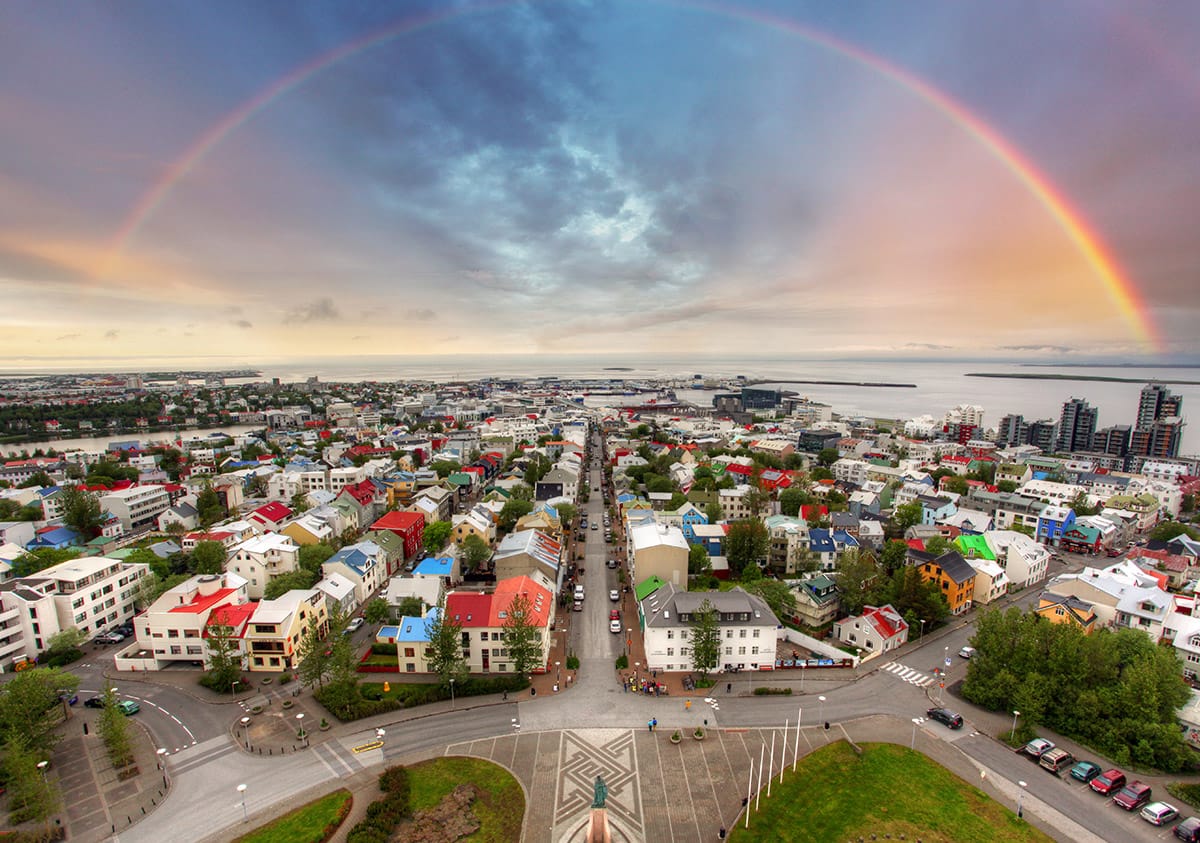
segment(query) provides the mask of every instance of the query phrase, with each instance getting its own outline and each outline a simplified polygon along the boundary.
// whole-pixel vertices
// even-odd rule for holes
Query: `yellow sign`
[[[382,740],[376,740],[368,743],[353,747],[352,750],[355,753],[359,753],[382,748],[384,744]]]

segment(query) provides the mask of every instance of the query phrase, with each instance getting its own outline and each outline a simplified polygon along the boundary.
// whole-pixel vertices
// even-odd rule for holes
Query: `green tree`
[[[331,683],[347,687],[357,687],[357,660],[351,636],[344,634],[351,616],[338,604],[334,603],[328,607],[328,635],[326,641],[329,650],[328,665]]]
[[[30,576],[50,566],[74,559],[80,556],[81,550],[77,547],[63,549],[41,548],[26,553],[20,556],[12,563],[11,574],[13,578],[17,578]]]
[[[391,620],[391,608],[386,600],[382,598],[375,598],[368,602],[364,609],[363,616],[366,621],[371,624],[380,624]]]
[[[739,578],[740,582],[744,584],[758,581],[763,579],[763,575],[761,569],[758,564],[747,564],[743,569]]]
[[[475,571],[491,558],[492,552],[490,545],[478,535],[472,534],[466,537],[461,546],[460,560],[465,572],[469,573]]]
[[[1012,493],[1016,491],[1019,485],[1015,481],[1007,480],[1002,480],[995,484],[998,490],[999,491],[1005,493]]]
[[[77,487],[64,487],[59,491],[60,507],[64,524],[74,530],[84,543],[99,534],[102,520],[102,514],[98,498],[92,493]]]
[[[822,466],[826,467],[830,466],[840,458],[839,449],[830,447],[822,449],[818,454],[818,463]]]
[[[203,529],[206,530],[226,516],[226,512],[216,492],[209,484],[205,484],[197,499],[197,510],[200,523]]]
[[[503,506],[499,514],[499,527],[506,532],[511,532],[519,519],[533,511],[533,505],[531,501],[517,498],[510,498]]]
[[[436,472],[440,479],[444,479],[453,473],[459,472],[462,467],[460,463],[456,461],[446,460],[437,460],[430,463],[428,468]]]
[[[533,487],[524,483],[518,483],[510,489],[511,499],[527,501],[533,501]]]
[[[421,617],[425,604],[420,598],[414,596],[404,597],[397,609],[397,615],[400,617]]]
[[[890,540],[884,545],[880,557],[880,561],[885,572],[889,574],[907,565],[907,558],[908,546],[903,540]]]
[[[233,626],[226,621],[226,611],[219,609],[211,613],[206,630],[206,636],[208,669],[202,678],[202,684],[219,693],[234,691],[234,682],[241,679],[243,666],[243,657],[240,646],[240,641]]]
[[[1076,516],[1083,517],[1097,514],[1099,507],[1093,506],[1089,503],[1086,493],[1081,491],[1075,497],[1070,504],[1071,509],[1075,512]]]
[[[528,677],[534,668],[544,666],[545,660],[544,641],[531,600],[524,594],[515,594],[509,604],[503,626],[504,646],[507,648],[514,672],[521,677]]]
[[[940,556],[950,550],[951,546],[948,540],[939,535],[924,540],[925,551],[935,556]]]
[[[110,761],[115,768],[124,768],[133,762],[133,744],[126,716],[117,706],[118,699],[111,683],[107,682],[102,696],[103,704],[96,726],[97,732],[103,741]]]
[[[303,491],[299,490],[292,495],[289,501],[289,506],[294,512],[302,514],[310,508],[307,494]]]
[[[1153,540],[1167,542],[1181,535],[1194,539],[1199,538],[1196,531],[1179,522],[1171,521],[1167,521],[1159,524],[1150,531],[1149,538]]]
[[[56,668],[38,667],[17,672],[10,680],[0,686],[0,745],[9,746],[16,740],[38,754],[47,756],[62,737],[56,730],[62,714],[60,692],[74,693],[79,687],[79,679],[74,675]]]
[[[744,584],[743,588],[746,592],[756,595],[764,600],[775,615],[782,622],[794,615],[796,608],[796,595],[785,583],[779,580],[766,578],[759,578],[758,580]]]
[[[711,571],[711,559],[707,551],[703,545],[695,544],[690,546],[689,550],[688,565],[688,571],[689,575],[700,575],[705,573]]]
[[[8,792],[9,823],[15,826],[26,822],[45,823],[48,833],[50,818],[62,808],[62,795],[56,779],[43,775],[36,764],[45,759],[43,752],[37,750],[18,737],[6,746],[3,763]],[[51,839],[47,833],[45,839]]]
[[[225,547],[218,541],[198,541],[192,552],[191,558],[193,570],[198,574],[218,574],[222,572],[227,559],[227,553]]]
[[[559,516],[560,522],[564,529],[569,529],[569,525],[573,524],[578,513],[577,507],[572,504],[566,503],[562,503],[555,506]]]
[[[42,520],[43,514],[39,505],[27,505],[23,506],[11,499],[0,499],[0,520],[7,521],[33,521]]]
[[[337,551],[330,545],[323,542],[301,546],[298,556],[298,563],[300,567],[319,575],[323,564]]]
[[[270,578],[264,588],[264,599],[273,600],[292,590],[299,590],[310,589],[317,581],[316,575],[303,568],[298,568],[292,571]]]
[[[942,490],[961,495],[966,495],[968,491],[968,485],[967,480],[964,476],[951,475],[946,478],[942,485]]]
[[[309,620],[296,649],[296,672],[300,682],[307,687],[324,687],[324,682],[329,670],[329,649],[324,640],[328,632],[328,624],[320,625],[316,616],[312,616]]]
[[[432,555],[440,552],[447,544],[453,531],[453,524],[449,521],[438,520],[428,525],[424,528],[423,545],[426,551]]]
[[[812,496],[798,485],[789,487],[781,492],[779,498],[781,513],[788,516],[797,517],[801,507],[812,503]]]
[[[445,598],[443,594],[435,613],[427,623],[427,628],[429,636],[428,663],[430,671],[438,675],[443,687],[448,687],[450,680],[465,676],[467,672],[466,663],[463,657],[462,634],[462,625],[458,620],[447,615],[445,607]]]
[[[760,520],[744,519],[731,524],[725,538],[724,549],[733,576],[740,576],[745,567],[751,563],[758,563],[766,557],[769,547],[769,534],[765,526]]]
[[[713,501],[705,505],[705,513],[708,524],[716,524],[722,520],[724,515],[723,511],[719,503]]]
[[[720,651],[720,630],[716,610],[706,597],[693,615],[690,623],[692,658],[693,669],[697,671],[703,680],[707,679],[709,673],[717,667]]]
[[[922,522],[923,510],[920,501],[913,501],[895,508],[891,519],[898,533],[902,535],[909,528]]]
[[[86,635],[76,627],[68,627],[48,638],[46,650],[38,662],[53,667],[60,667],[77,660],[84,654],[80,648],[86,640]]]
[[[871,592],[878,578],[878,566],[873,556],[867,552],[856,554],[847,554],[835,576],[839,591],[842,609],[849,615],[858,615],[871,599]]]
[[[29,479],[20,484],[18,488],[44,488],[53,487],[55,484],[52,478],[44,471],[39,471],[31,475]]]

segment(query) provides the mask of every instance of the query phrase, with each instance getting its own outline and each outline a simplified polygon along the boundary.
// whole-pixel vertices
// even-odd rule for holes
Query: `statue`
[[[592,808],[597,809],[605,808],[605,804],[607,795],[607,787],[601,776],[597,776],[594,785],[594,796]]]

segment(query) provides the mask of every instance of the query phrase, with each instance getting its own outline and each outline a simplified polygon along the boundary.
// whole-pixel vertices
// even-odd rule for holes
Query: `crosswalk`
[[[883,670],[887,671],[895,676],[899,679],[919,687],[926,687],[936,682],[938,678],[919,671],[896,662],[892,662],[883,666]]]

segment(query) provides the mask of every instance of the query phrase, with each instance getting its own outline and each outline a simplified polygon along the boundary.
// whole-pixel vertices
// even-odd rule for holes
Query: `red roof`
[[[750,476],[754,471],[753,467],[744,465],[737,463],[732,463],[726,466],[726,473],[732,473],[746,476]]]
[[[523,594],[528,598],[535,623],[539,626],[544,626],[548,623],[553,597],[550,591],[534,582],[531,578],[523,576],[508,578],[499,582],[493,595],[490,620],[492,626],[503,626],[505,621],[498,613],[507,611],[512,602],[519,594]]]
[[[424,525],[424,516],[419,513],[394,511],[385,514],[371,525],[371,529],[385,529],[395,531],[406,532]]]
[[[208,637],[208,628],[215,624],[224,625],[232,627],[237,637],[242,637],[245,625],[258,606],[258,602],[250,602],[242,604],[228,604],[220,606],[213,610],[205,626],[204,637]]]
[[[828,517],[829,513],[828,507],[824,505],[802,505],[800,509],[800,517],[806,520],[811,519],[815,513],[823,518]]]
[[[195,614],[205,612],[235,592],[233,588],[223,588],[208,596],[198,595],[192,602],[171,608],[169,612]]]
[[[278,523],[285,520],[293,514],[292,510],[283,504],[278,502],[271,502],[260,507],[254,510],[252,514],[258,516],[262,519]]]
[[[343,488],[343,494],[348,494],[354,498],[360,505],[365,505],[369,504],[374,500],[375,488],[373,484],[368,480],[364,480],[357,484],[348,485]]]
[[[925,549],[923,540],[919,539],[908,539],[904,542],[908,545],[908,547],[915,550],[924,551]]]
[[[446,596],[446,615],[464,628],[477,627],[487,627],[492,625],[490,621],[491,595],[482,593],[470,592],[453,592]]]
[[[863,619],[871,623],[884,639],[891,638],[907,627],[907,625],[891,606],[880,607],[882,608],[866,606],[862,614]]]

